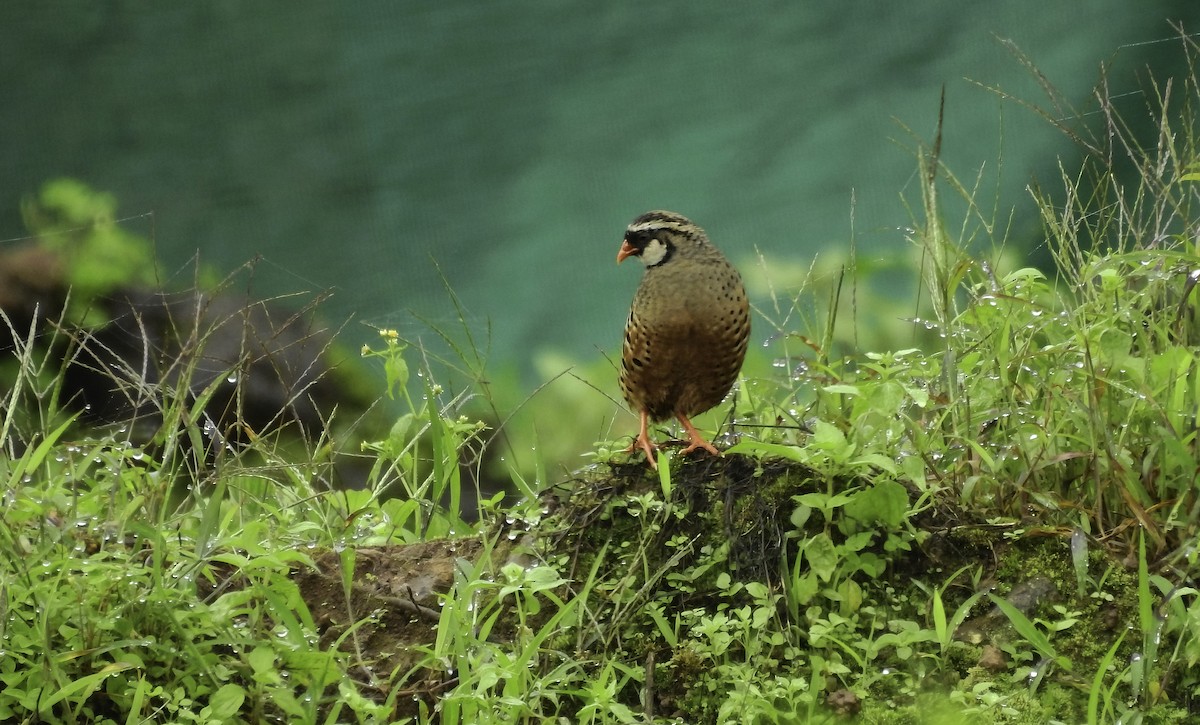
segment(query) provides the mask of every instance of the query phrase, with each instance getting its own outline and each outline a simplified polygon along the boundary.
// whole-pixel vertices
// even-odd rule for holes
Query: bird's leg
[[[631,444],[626,452],[631,453],[640,447],[645,453],[649,464],[651,468],[657,470],[657,463],[656,448],[650,440],[648,432],[648,426],[649,420],[647,412],[643,411],[640,416],[640,431],[638,436]]]
[[[704,438],[685,415],[681,414],[677,414],[677,418],[682,424],[690,439],[690,444],[682,451],[680,455],[685,455],[699,448],[703,448],[716,456],[721,456],[720,452],[710,443]]]

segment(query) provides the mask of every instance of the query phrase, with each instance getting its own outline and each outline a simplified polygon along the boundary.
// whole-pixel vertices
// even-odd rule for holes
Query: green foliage
[[[609,665],[600,681],[591,681],[579,664],[568,661],[546,674],[540,666],[548,653],[544,650],[547,638],[575,624],[581,597],[564,601],[555,593],[565,582],[552,567],[536,566],[528,569],[514,562],[501,567],[498,580],[491,579],[491,572],[465,563],[456,578],[455,588],[443,604],[437,639],[424,665],[446,670],[447,677],[457,676],[457,685],[441,697],[434,710],[449,722],[504,722],[530,717],[543,718],[558,712],[566,695],[576,688],[589,687],[592,695],[600,698],[589,709],[590,719],[612,710],[611,694],[615,689],[617,672],[623,687],[631,672]],[[517,616],[512,635],[499,642],[492,640],[495,629],[506,612]],[[548,617],[539,617],[544,604],[552,607]]]
[[[404,355],[407,346],[393,330],[385,330],[380,333],[385,345],[380,351],[364,346],[362,356],[382,361],[386,377],[386,390],[389,397],[402,399],[407,410],[398,417],[384,440],[364,443],[362,448],[377,455],[370,479],[380,483],[377,494],[396,487],[406,503],[396,522],[398,530],[411,532],[414,540],[451,535],[469,528],[462,519],[463,479],[459,461],[460,451],[486,427],[482,422],[468,420],[465,416],[453,414],[461,401],[442,402],[443,388],[427,376],[423,378],[423,402],[415,403],[409,392],[410,370]]]
[[[60,253],[65,261],[65,277],[72,294],[68,310],[68,320],[79,324],[92,325],[107,322],[92,306],[96,298],[119,287],[149,285],[154,279],[153,249],[147,240],[124,229],[116,220],[116,199],[110,194],[95,191],[74,179],[60,179],[46,183],[37,198],[25,202],[22,209],[26,224],[48,249]]]
[[[47,456],[43,444],[8,464],[0,463],[0,474],[8,481],[3,536],[6,555],[3,573],[6,611],[12,613],[5,626],[0,711],[6,718],[35,713],[44,718],[100,722],[119,713],[160,711],[186,722],[225,721],[245,705],[252,711],[281,709],[301,717],[312,710],[302,703],[304,691],[319,693],[328,686],[337,661],[331,652],[302,655],[296,649],[312,626],[288,574],[290,567],[312,563],[304,555],[285,548],[263,549],[264,527],[244,520],[233,502],[207,502],[207,507],[221,509],[224,527],[207,558],[195,558],[201,510],[168,513],[152,490],[164,474],[138,450],[114,440],[63,444],[48,437],[55,454]],[[249,585],[209,599],[198,593],[226,576],[236,566]],[[287,669],[294,675],[289,682],[265,680],[264,659],[273,662],[272,673]],[[245,657],[229,658],[230,647]]]
[[[16,386],[0,404],[0,480],[5,512],[0,521],[0,607],[7,613],[0,625],[0,718],[87,722],[148,720],[178,722],[375,722],[392,710],[347,674],[356,662],[337,642],[323,641],[294,572],[317,567],[309,552],[417,539],[462,521],[428,500],[378,502],[397,475],[418,492],[438,496],[457,486],[458,450],[476,428],[456,419],[441,417],[435,404],[420,407],[440,459],[432,461],[409,450],[405,469],[386,457],[376,472],[371,490],[337,495],[315,486],[318,461],[297,462],[265,437],[243,451],[215,444],[211,431],[199,423],[208,391],[194,398],[164,390],[161,427],[145,445],[134,445],[125,427],[89,432],[55,407],[54,384],[39,373],[46,351],[18,342]],[[57,422],[40,433],[39,421]],[[352,577],[353,557],[344,562]]]

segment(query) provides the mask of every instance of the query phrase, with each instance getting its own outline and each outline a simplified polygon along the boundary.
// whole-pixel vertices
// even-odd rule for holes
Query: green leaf
[[[804,554],[811,570],[823,581],[828,581],[833,574],[837,567],[839,559],[837,549],[827,534],[819,533],[806,541],[804,547]]]
[[[864,531],[849,536],[842,545],[843,550],[854,552],[858,552],[864,549],[870,545],[876,534],[871,531]]]
[[[395,399],[397,393],[403,391],[408,383],[410,374],[407,362],[401,354],[397,353],[388,357],[384,364],[387,396],[391,399]]]
[[[841,598],[841,611],[848,616],[860,610],[864,601],[864,595],[861,586],[854,579],[847,578],[842,583],[838,592]]]
[[[1144,532],[1140,532],[1138,546],[1138,583],[1137,587],[1139,622],[1143,638],[1143,656],[1147,662],[1155,662],[1157,655],[1157,642],[1160,630],[1154,612],[1154,598],[1150,584]]]
[[[245,691],[240,687],[233,684],[226,684],[219,689],[210,697],[209,704],[205,711],[208,716],[223,722],[232,720],[241,708],[245,698]]]
[[[42,690],[40,695],[35,699],[37,712],[41,714],[50,714],[53,710],[54,705],[61,701],[80,702],[85,700],[102,685],[104,680],[115,674],[133,668],[129,663],[121,662],[107,664],[97,672],[79,678],[67,683],[60,688],[55,688],[51,695],[46,688]],[[34,694],[37,690],[31,690],[29,694]]]
[[[747,582],[745,586],[746,592],[753,598],[757,600],[764,600],[769,596],[770,591],[766,585],[760,582]]]
[[[656,454],[658,475],[661,490],[664,502],[670,502],[671,499],[672,485],[671,473],[669,463],[664,452],[660,449]]]
[[[760,457],[773,456],[806,464],[809,458],[804,449],[798,446],[769,443],[745,438],[743,440],[727,449],[726,454],[740,454]]]
[[[674,627],[667,621],[661,604],[655,603],[646,607],[645,611],[652,619],[667,645],[673,649],[678,646],[678,637]]]
[[[934,590],[932,601],[932,615],[934,623],[934,629],[938,642],[942,643],[942,649],[944,650],[949,640],[948,624],[941,589],[939,588]]]
[[[275,670],[275,651],[270,647],[265,645],[261,645],[256,647],[247,654],[247,661],[253,672],[257,673],[266,672],[271,672]]]
[[[819,420],[813,424],[813,444],[818,448],[833,453],[844,452],[850,447],[843,432],[835,426],[827,422]]]
[[[905,390],[899,383],[889,381],[874,386],[870,396],[868,406],[870,410],[881,415],[889,417],[897,414],[905,399]]]
[[[1004,613],[1020,636],[1042,655],[1052,660],[1064,669],[1070,670],[1071,666],[1069,660],[1058,655],[1045,633],[1040,630],[1019,610],[1005,599],[992,595],[988,595],[994,604]]]
[[[854,395],[856,396],[861,394],[861,392],[857,386],[846,384],[835,384],[821,388],[824,392],[837,394]]]
[[[909,506],[907,490],[897,482],[884,480],[878,482],[854,495],[851,501],[847,503],[844,510],[847,515],[864,524],[880,524],[891,529],[897,528],[903,522]]]
[[[831,495],[824,493],[809,493],[792,497],[796,503],[802,506],[807,506],[825,512],[827,512],[839,507],[847,505],[853,498],[853,494],[837,494]]]
[[[1116,654],[1129,630],[1123,630],[1118,638],[1112,645],[1099,663],[1090,688],[1087,709],[1088,725],[1096,725],[1100,724],[1099,713],[1099,695],[1103,688],[1104,678],[1113,665]]]
[[[27,473],[39,467],[52,447],[57,443],[59,439],[69,426],[74,422],[77,415],[73,415],[52,432],[30,452],[24,455],[18,460],[10,480],[10,486],[12,490],[16,490],[19,483]]]
[[[819,584],[817,576],[811,572],[793,578],[791,582],[791,590],[789,594],[789,598],[794,600],[800,605],[807,605],[816,595],[819,590]]]
[[[793,528],[798,530],[803,528],[811,516],[813,510],[811,506],[800,504],[795,507],[790,517],[790,522]]]
[[[923,409],[927,407],[930,400],[930,396],[929,392],[926,388],[915,385],[904,385],[904,391],[917,406]]]
[[[899,471],[893,459],[882,454],[876,453],[866,453],[853,461],[854,465],[872,466],[892,475],[897,475]]]

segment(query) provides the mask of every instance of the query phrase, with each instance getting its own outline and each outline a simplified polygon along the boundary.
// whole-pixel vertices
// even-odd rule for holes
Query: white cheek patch
[[[666,256],[668,251],[667,245],[660,240],[656,238],[651,240],[645,247],[641,255],[641,258],[646,267],[652,267],[662,262]]]

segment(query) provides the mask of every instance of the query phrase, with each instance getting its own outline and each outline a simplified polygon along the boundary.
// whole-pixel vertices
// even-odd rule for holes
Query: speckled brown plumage
[[[697,432],[689,418],[715,406],[727,395],[738,375],[746,352],[750,329],[748,300],[739,274],[697,225],[679,214],[656,210],[639,216],[629,225],[617,262],[638,255],[646,266],[646,272],[634,298],[625,331],[619,384],[626,401],[641,417],[640,434],[629,450],[644,449],[651,466],[656,466],[654,447],[648,436],[648,422],[678,417],[691,441],[684,454],[701,447],[717,455],[718,451]]]

